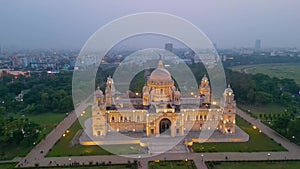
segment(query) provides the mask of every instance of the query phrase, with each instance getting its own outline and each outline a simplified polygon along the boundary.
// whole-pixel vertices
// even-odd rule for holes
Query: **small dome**
[[[225,90],[224,92],[227,93],[233,93],[233,91],[230,86],[229,84],[228,86]]]
[[[205,74],[204,77],[203,76],[202,81],[208,81],[208,79]]]
[[[95,95],[103,95],[103,93],[98,86],[96,92],[95,90]]]

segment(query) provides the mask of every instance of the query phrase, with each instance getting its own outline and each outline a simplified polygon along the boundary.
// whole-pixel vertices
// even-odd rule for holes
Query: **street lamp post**
[[[201,154],[201,160],[204,161],[204,156],[205,155]]]
[[[295,136],[293,134],[292,139],[293,143],[295,140]]]
[[[269,153],[267,155],[268,157],[268,161],[270,158],[271,154]]]

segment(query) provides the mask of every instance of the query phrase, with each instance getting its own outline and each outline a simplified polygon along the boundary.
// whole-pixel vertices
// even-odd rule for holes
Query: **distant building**
[[[165,46],[165,50],[172,52],[173,50],[173,44],[171,43],[166,43]]]
[[[261,40],[259,39],[258,38],[255,42],[255,47],[254,45],[255,50],[260,50],[261,48]]]

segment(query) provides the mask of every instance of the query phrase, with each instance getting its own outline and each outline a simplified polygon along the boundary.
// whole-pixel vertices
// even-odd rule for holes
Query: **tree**
[[[273,125],[274,129],[285,135],[287,134],[287,130],[289,125],[290,119],[288,116],[282,116],[278,118],[279,119],[274,120]]]
[[[272,95],[268,93],[260,91],[259,91],[255,93],[255,103],[258,104],[267,104],[271,102],[272,102]]]

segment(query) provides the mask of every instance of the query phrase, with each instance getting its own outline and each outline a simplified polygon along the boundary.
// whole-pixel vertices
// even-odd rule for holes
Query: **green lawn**
[[[130,164],[114,164],[102,166],[82,166],[66,167],[43,167],[46,169],[68,169],[72,168],[77,169],[129,169],[127,168],[133,169],[137,169],[137,164],[132,163]],[[0,169],[14,169],[17,164],[18,163],[0,163]]]
[[[148,167],[150,169],[196,169],[196,167],[193,161],[191,160],[186,160],[188,161],[183,160],[179,161],[181,160],[177,160],[175,161],[150,161]]]
[[[269,162],[208,162],[206,163],[209,169],[299,169],[300,167],[300,161],[271,161]],[[212,164],[214,165],[211,165]]]
[[[33,148],[33,144],[32,146],[23,146],[17,145],[13,144],[15,145],[10,145],[10,146],[5,148],[4,150],[4,154],[1,154],[0,156],[0,160],[11,160],[16,157],[22,157],[26,156],[26,154]]]
[[[61,138],[55,145],[47,155],[48,157],[67,156],[76,156],[97,155],[109,155],[113,154],[98,146],[90,146],[76,145],[72,146],[70,142],[77,132],[77,131],[82,129],[81,124],[77,121],[71,126],[70,130],[70,133],[66,134],[66,136]],[[112,151],[113,153],[118,154],[137,154],[144,153],[143,149],[138,145],[133,144],[135,145],[112,145],[102,146]]]
[[[26,115],[27,118],[31,121],[38,124],[45,125],[55,125],[59,123],[59,122],[65,118],[66,114],[49,113],[43,113],[45,114],[31,115]]]
[[[18,163],[0,163],[0,168],[3,169],[14,169],[17,164]]]
[[[272,77],[276,77],[281,79],[283,78],[294,79],[297,84],[300,85],[300,73],[299,75],[300,69],[300,64],[298,63],[287,63],[283,64],[267,64],[255,65],[235,66],[230,68],[234,71],[237,71],[254,74],[258,73],[262,73],[268,75]]]
[[[52,168],[54,167],[44,168],[47,169],[72,169],[70,168],[79,169],[136,169],[138,168],[136,164],[120,164],[116,165],[112,164],[113,165],[97,166],[82,166],[66,167],[56,167]]]
[[[41,128],[41,130],[38,138],[36,142],[37,143],[45,137],[54,127],[57,124],[65,117],[65,114],[45,113],[46,114],[32,115],[26,115],[25,117],[29,119],[29,121],[39,124],[40,124]],[[5,148],[4,153],[0,155],[0,160],[10,160],[17,156],[19,157],[23,157],[32,149],[34,145],[33,144],[28,146],[15,145],[11,145]],[[12,115],[13,117],[17,117],[17,115]]]
[[[247,112],[249,109],[251,113],[256,115],[263,114],[284,114],[286,107],[281,106],[276,104],[268,104],[266,105],[240,105],[238,106]]]
[[[197,143],[193,144],[192,149],[196,152],[264,152],[269,151],[267,152],[274,151],[287,151],[283,147],[274,141],[272,140],[264,134],[259,132],[259,129],[253,129],[253,128],[249,123],[238,116],[237,115],[236,121],[237,119],[237,125],[242,129],[248,134],[249,134],[249,138],[250,138],[248,142],[236,143],[233,142],[229,143]]]

